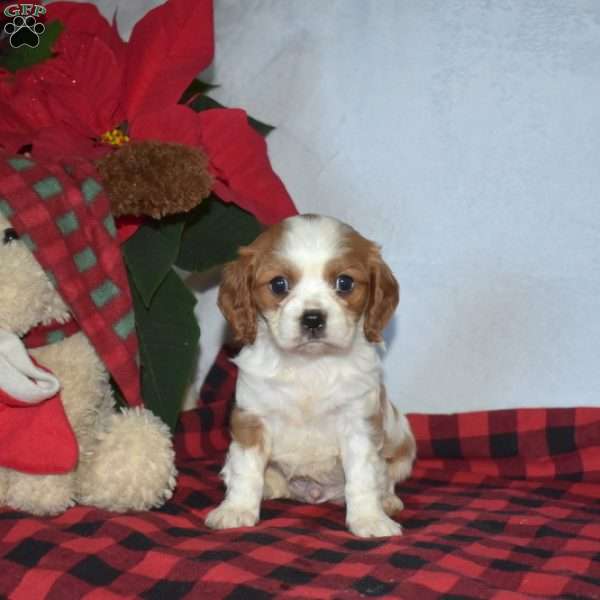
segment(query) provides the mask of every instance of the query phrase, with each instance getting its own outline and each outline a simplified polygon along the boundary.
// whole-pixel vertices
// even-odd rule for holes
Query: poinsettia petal
[[[214,38],[212,0],[171,0],[147,13],[134,27],[127,48],[126,87],[124,101],[127,115],[130,121],[141,112],[154,112],[177,102],[192,79],[212,61],[214,50]]]
[[[145,113],[134,118],[129,125],[129,132],[131,139],[146,140],[152,140],[164,142],[178,143],[193,146],[198,146],[201,140],[200,125],[195,112],[184,105],[173,104],[163,110],[155,112]]]
[[[122,69],[112,49],[102,39],[86,34],[72,33],[62,45],[57,56],[29,69],[19,70],[14,76],[0,75],[0,133],[13,133],[26,134],[30,138],[27,143],[32,143],[42,129],[62,126],[78,132],[85,140],[81,143],[87,147],[91,139],[118,125],[124,118],[118,111]],[[19,140],[10,140],[2,145],[14,151],[19,149],[14,147]]]
[[[144,216],[130,216],[129,215],[117,217],[115,220],[117,231],[117,238],[120,245],[121,245],[136,233],[139,228],[146,219]]]
[[[90,148],[93,144],[93,133],[68,112],[69,101],[64,97],[60,100],[55,99],[41,86],[32,91],[28,84],[20,88],[11,91],[10,95],[0,98],[0,145],[12,152],[17,152],[26,145],[44,146],[40,153],[51,158],[76,153],[73,149]],[[62,119],[60,111],[65,111]]]
[[[103,39],[86,34],[72,33],[60,44],[57,57],[40,65],[37,71],[37,76],[41,86],[49,90],[49,99],[52,104],[51,111],[58,121],[78,121],[85,124],[88,130],[92,130],[98,135],[119,125],[124,118],[124,114],[119,112],[120,97],[122,86],[123,68],[113,50]]]
[[[60,160],[72,157],[84,158],[92,160],[97,160],[107,153],[111,149],[107,146],[97,144],[91,139],[81,135],[70,128],[63,126],[57,127],[50,127],[43,129],[38,132],[33,140],[33,145],[31,153],[36,159],[42,160],[46,159],[53,160]]]
[[[0,94],[4,94],[10,91],[14,77],[13,73],[5,69],[0,68]]]
[[[19,148],[15,146],[17,137],[18,139],[29,136],[31,132],[26,123],[22,122],[19,114],[14,111],[12,104],[9,98],[0,97],[0,145],[12,152],[16,152]]]
[[[125,51],[126,44],[122,41],[114,24],[110,24],[101,14],[95,5],[87,3],[79,3],[59,1],[46,5],[48,21],[58,20],[64,25],[64,30],[58,40],[58,44],[72,32],[82,34],[86,34],[101,38],[121,59]]]
[[[6,90],[2,93],[0,116],[0,130],[5,130],[34,132],[38,129],[53,124],[54,118],[49,110],[45,96],[37,86],[35,81],[26,81],[22,84],[13,85],[10,91]]]
[[[201,144],[208,155],[217,179],[214,190],[222,200],[232,202],[255,215],[263,224],[271,224],[298,213],[282,182],[272,169],[269,161],[265,140],[249,126],[246,113],[238,109],[213,109],[197,113],[201,126]]]
[[[56,125],[61,125],[72,128],[81,135],[89,138],[98,137],[102,133],[102,129],[94,127],[94,121],[95,115],[92,107],[86,104],[87,98],[76,89],[65,88],[58,91],[57,95],[49,94],[47,101],[49,109],[54,117]]]
[[[32,135],[22,132],[2,131],[0,128],[0,147],[12,154],[16,154],[24,147],[31,144]]]

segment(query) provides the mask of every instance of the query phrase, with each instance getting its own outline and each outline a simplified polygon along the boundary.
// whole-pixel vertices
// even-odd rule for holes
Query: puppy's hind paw
[[[258,512],[247,508],[228,504],[224,502],[209,513],[205,520],[205,525],[212,529],[228,529],[254,526],[258,521]]]
[[[370,537],[389,537],[403,534],[401,525],[391,519],[385,514],[379,515],[366,515],[355,518],[348,522],[349,529],[356,536],[365,538]]]

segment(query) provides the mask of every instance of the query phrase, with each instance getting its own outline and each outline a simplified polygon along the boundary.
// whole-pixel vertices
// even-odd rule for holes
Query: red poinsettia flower
[[[29,145],[33,157],[58,159],[72,155],[96,159],[114,150],[115,145],[131,139],[181,143],[201,148],[207,155],[215,178],[214,191],[223,201],[233,202],[253,214],[263,223],[270,224],[297,212],[281,181],[271,168],[264,139],[249,126],[246,113],[238,109],[212,109],[197,113],[188,106],[177,104],[183,92],[196,75],[211,63],[214,49],[212,0],[169,0],[148,13],[135,25],[129,43],[121,40],[114,24],[110,25],[92,4],[60,2],[47,5],[47,21],[59,20],[64,28],[54,48],[54,57],[32,68],[12,74],[0,73],[0,144],[14,153]]]

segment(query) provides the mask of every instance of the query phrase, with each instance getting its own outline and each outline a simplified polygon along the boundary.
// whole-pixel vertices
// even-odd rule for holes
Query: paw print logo
[[[18,15],[13,18],[11,22],[7,22],[4,26],[4,32],[9,36],[9,43],[14,48],[18,48],[25,45],[35,49],[39,44],[39,37],[45,32],[45,27],[43,23],[38,23],[33,15],[25,16]]]

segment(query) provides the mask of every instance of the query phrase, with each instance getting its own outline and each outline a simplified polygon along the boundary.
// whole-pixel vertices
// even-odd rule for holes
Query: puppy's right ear
[[[229,323],[232,329],[235,341],[241,345],[251,344],[255,341],[257,330],[257,313],[252,294],[254,271],[253,251],[244,246],[239,252],[240,256],[237,260],[226,264],[223,270],[221,284],[218,297],[218,305],[225,318]]]

